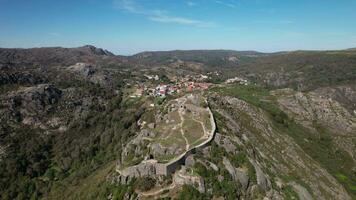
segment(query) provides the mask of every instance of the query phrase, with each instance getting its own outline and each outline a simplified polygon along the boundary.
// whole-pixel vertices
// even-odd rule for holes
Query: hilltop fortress
[[[120,174],[119,178],[119,182],[124,184],[131,180],[132,178],[137,177],[152,176],[159,175],[165,176],[170,175],[177,171],[182,165],[185,165],[186,158],[196,152],[196,150],[201,149],[207,146],[213,140],[216,130],[216,126],[213,115],[209,107],[207,107],[204,109],[208,115],[209,121],[209,125],[206,124],[202,125],[204,130],[204,135],[196,141],[190,145],[187,145],[187,149],[182,153],[176,156],[168,162],[162,162],[156,159],[145,159],[136,165],[130,166],[123,168],[121,164],[118,164],[116,170]],[[200,130],[191,129],[192,133],[186,132],[181,134],[193,134],[194,132]],[[183,103],[179,106],[184,109]],[[180,112],[186,112],[181,110],[180,110]],[[202,141],[198,143],[195,145],[198,141]]]

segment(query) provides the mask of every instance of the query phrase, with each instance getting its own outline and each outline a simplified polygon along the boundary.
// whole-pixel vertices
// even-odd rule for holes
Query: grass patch
[[[190,118],[186,118],[183,123],[183,128],[182,126],[185,136],[190,144],[192,144],[199,140],[200,138],[204,136],[204,133],[202,125],[199,123]]]

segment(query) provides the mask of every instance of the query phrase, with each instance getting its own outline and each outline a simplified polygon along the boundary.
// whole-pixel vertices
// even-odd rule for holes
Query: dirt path
[[[182,136],[184,139],[186,143],[186,151],[188,151],[190,147],[188,139],[185,137],[185,134],[183,128],[183,124],[185,119],[184,118],[182,115],[182,110],[180,109],[178,109],[178,113],[180,117],[181,121],[180,126]],[[183,103],[181,104],[184,105],[186,103],[187,99],[184,99]]]
[[[209,136],[209,135],[206,130],[204,123],[202,121],[198,120],[193,117],[192,118],[193,120],[201,124],[201,125],[203,129],[203,131],[204,133],[202,137],[199,138],[201,139],[210,137]]]
[[[172,184],[166,187],[164,187],[158,190],[151,191],[145,192],[141,192],[139,193],[139,197],[142,196],[146,197],[149,196],[156,196],[165,191],[166,190],[171,190],[176,187],[176,184],[173,182]]]

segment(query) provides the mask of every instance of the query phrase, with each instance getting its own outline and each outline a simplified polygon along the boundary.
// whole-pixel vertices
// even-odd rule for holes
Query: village
[[[166,76],[164,82],[159,75],[154,75],[144,74],[145,80],[136,83],[131,85],[133,90],[130,96],[131,98],[135,98],[145,96],[149,96],[159,98],[165,98],[170,95],[177,95],[189,92],[188,93],[196,91],[203,91],[208,89],[214,85],[214,84],[210,82],[210,77],[208,76],[212,73],[207,73],[206,75],[202,74],[192,75],[187,75],[179,77],[177,76],[167,77]],[[234,77],[225,81],[225,84],[231,84],[236,83],[242,85],[247,85],[250,83],[246,79],[238,77]]]
[[[134,97],[148,96],[164,98],[168,95],[181,94],[179,93],[191,92],[199,90],[205,90],[211,87],[214,84],[206,82],[209,78],[208,76],[200,74],[195,76],[187,75],[183,77],[178,78],[176,76],[170,79],[169,83],[160,81],[159,75],[144,75],[147,79],[147,81],[140,83],[136,83],[134,86],[134,93],[129,97],[136,98]]]

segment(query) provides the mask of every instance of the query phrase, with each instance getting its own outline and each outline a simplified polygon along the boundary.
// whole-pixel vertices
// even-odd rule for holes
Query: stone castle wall
[[[135,166],[129,167],[125,169],[122,171],[117,170],[122,176],[126,177],[130,176],[134,177],[138,177],[148,175],[162,175],[166,176],[172,174],[183,165],[185,164],[185,162],[186,158],[192,154],[193,154],[198,150],[200,150],[208,146],[213,139],[215,134],[216,128],[216,126],[213,115],[209,107],[208,110],[210,115],[210,119],[212,127],[209,137],[206,141],[199,145],[189,150],[175,159],[171,161],[168,163],[160,163],[159,164],[157,160],[152,160],[144,161],[141,163]],[[150,170],[148,172],[144,171],[146,170]]]

